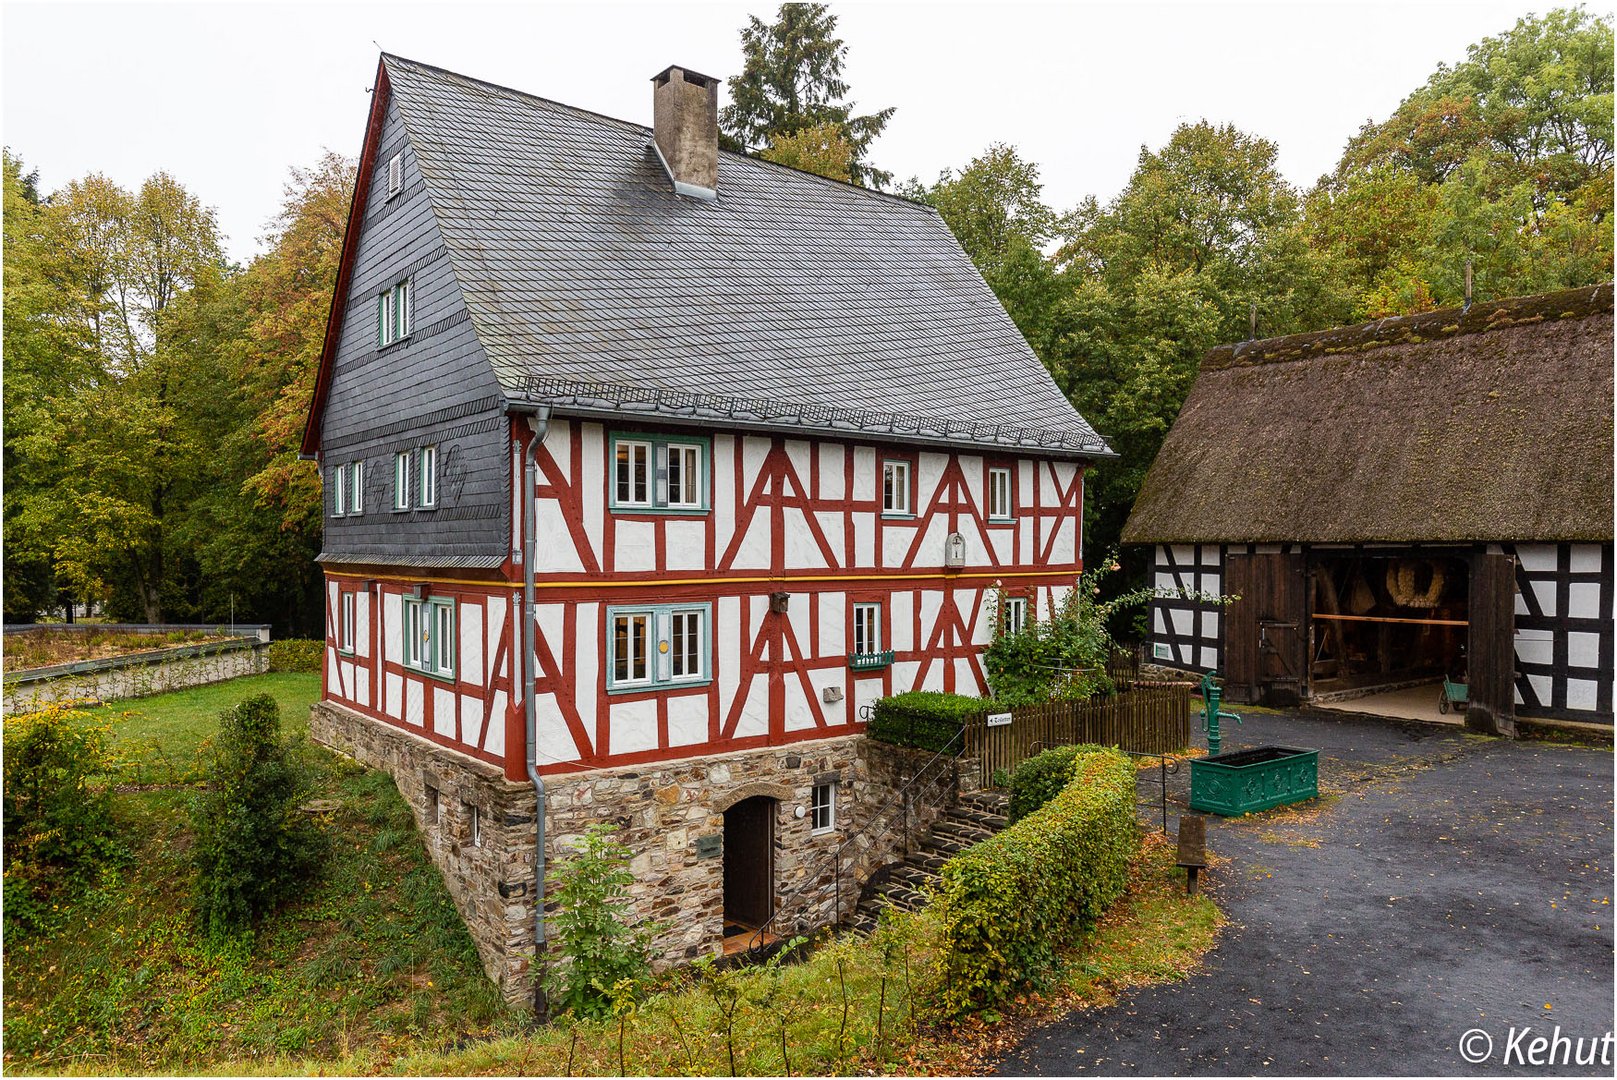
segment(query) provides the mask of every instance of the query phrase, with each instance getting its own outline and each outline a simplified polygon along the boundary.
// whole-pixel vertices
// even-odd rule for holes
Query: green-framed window
[[[457,645],[455,600],[448,598],[419,599],[407,596],[403,600],[402,620],[403,644],[403,667],[444,678],[454,678],[458,651]]]
[[[420,448],[417,455],[419,469],[418,502],[419,508],[430,509],[437,507],[437,446],[429,445]]]
[[[343,590],[339,594],[339,626],[338,647],[339,653],[352,654],[355,649],[355,616],[356,594],[352,591]]]
[[[364,511],[364,461],[354,461],[348,467],[349,477],[347,513],[354,515],[362,515]]]
[[[331,468],[329,475],[333,495],[332,516],[337,517],[345,516],[346,511],[346,470],[342,465]]]
[[[410,510],[411,505],[410,499],[411,483],[411,453],[407,451],[395,453],[394,461],[395,469],[394,481],[393,510],[398,511]]]
[[[711,470],[711,441],[708,437],[617,432],[612,435],[611,459],[608,479],[610,506],[615,510],[648,512],[699,513],[710,510]]]
[[[413,329],[413,282],[411,278],[405,278],[378,294],[378,347],[387,347],[410,335]]]
[[[669,605],[608,607],[606,614],[608,691],[641,690],[705,684],[711,680],[711,604],[673,604]]]

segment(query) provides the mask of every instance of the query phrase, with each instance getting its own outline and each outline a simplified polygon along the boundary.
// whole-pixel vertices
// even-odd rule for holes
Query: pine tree
[[[728,80],[730,103],[720,113],[725,148],[737,151],[764,150],[807,129],[827,124],[835,125],[852,151],[847,173],[854,184],[881,188],[891,181],[891,173],[871,167],[865,159],[870,145],[895,113],[892,107],[867,115],[853,116],[854,103],[847,100],[849,88],[842,75],[848,48],[835,34],[837,18],[824,3],[785,3],[779,7],[775,23],[767,24],[754,15],[741,34],[744,61],[742,73]]]

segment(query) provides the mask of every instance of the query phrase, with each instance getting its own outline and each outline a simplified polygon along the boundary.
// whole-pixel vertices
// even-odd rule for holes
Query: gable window
[[[349,472],[348,513],[355,515],[363,515],[364,467],[363,461],[355,461],[348,466]]]
[[[395,469],[393,507],[394,511],[409,510],[411,505],[410,494],[411,455],[408,451],[395,454]]]
[[[349,653],[354,652],[355,604],[355,592],[343,591],[340,596],[339,630],[338,647],[340,652]]]
[[[402,166],[402,153],[397,153],[389,159],[387,169],[387,195],[389,199],[399,194],[403,187]]]
[[[436,508],[436,446],[424,446],[419,452],[419,474],[418,505],[422,508]]]
[[[1007,468],[990,468],[988,476],[988,517],[990,521],[1008,521],[1013,517],[1011,469]]]
[[[885,460],[883,464],[883,498],[882,509],[884,514],[893,515],[908,515],[912,513],[910,484],[911,480],[911,467],[909,462],[898,460]]]
[[[339,466],[333,468],[330,472],[333,495],[333,505],[332,516],[337,517],[343,516],[346,512],[345,497],[345,475],[346,471],[343,467]]]
[[[810,808],[811,830],[812,835],[832,832],[836,828],[835,815],[836,792],[838,784],[834,781],[828,783],[813,785]]]
[[[610,479],[611,504],[614,509],[656,512],[705,512],[708,508],[709,474],[709,442],[705,439],[629,434],[614,434],[612,442],[612,469]]]
[[[407,596],[403,599],[402,623],[404,667],[449,679],[454,676],[457,647],[455,628],[455,603],[453,599],[418,599]]]
[[[1020,634],[1026,627],[1027,615],[1027,601],[1025,597],[1005,598],[1003,608],[1003,634],[1008,635]]]
[[[702,683],[709,680],[710,635],[710,605],[659,605],[645,608],[610,608],[608,618],[608,690],[647,689]]]
[[[412,279],[406,278],[378,294],[378,347],[386,347],[408,336],[413,328],[413,294]]]

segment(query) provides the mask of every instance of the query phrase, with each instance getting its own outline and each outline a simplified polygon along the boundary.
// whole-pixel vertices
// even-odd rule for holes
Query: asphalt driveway
[[[1612,1062],[1577,1065],[1578,1037],[1586,1053],[1613,1028],[1613,756],[1610,750],[1489,739],[1456,730],[1326,714],[1251,714],[1225,738],[1225,750],[1271,744],[1320,748],[1322,799],[1310,809],[1282,808],[1239,820],[1208,819],[1208,847],[1226,860],[1204,879],[1231,921],[1199,973],[1183,982],[1138,990],[1113,1007],[1078,1013],[1034,1031],[996,1067],[1002,1074],[1464,1074],[1528,1073],[1612,1075]],[[1530,1064],[1535,1037],[1553,1038],[1557,1025],[1569,1044],[1555,1044],[1553,1067]],[[1467,1063],[1461,1048],[1475,1056],[1489,1050],[1482,1064]]]

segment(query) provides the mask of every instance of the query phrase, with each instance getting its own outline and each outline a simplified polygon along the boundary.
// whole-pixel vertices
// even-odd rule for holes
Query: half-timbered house
[[[1125,529],[1125,543],[1153,545],[1155,584],[1238,598],[1225,604],[1164,597],[1153,602],[1150,648],[1155,661],[1187,670],[1220,670],[1235,701],[1394,702],[1406,716],[1440,719],[1441,680],[1467,683],[1469,702],[1448,712],[1490,732],[1513,733],[1516,718],[1613,723],[1613,336],[1610,284],[1532,297],[1503,300],[1323,332],[1223,346],[1212,350],[1144,485]]]
[[[823,920],[832,914],[823,860],[890,790],[860,746],[861,709],[877,697],[916,688],[982,693],[981,651],[997,618],[1027,620],[1059,600],[1080,570],[1084,468],[1109,450],[1064,398],[932,208],[717,149],[717,80],[673,66],[652,80],[654,127],[623,122],[388,55],[377,74],[336,294],[304,445],[326,477],[327,661],[315,737],[394,773],[496,978],[515,996],[544,927],[533,906],[548,864],[591,822],[615,822],[634,854],[638,911],[669,921],[659,941],[665,956],[693,956],[790,903]]]

